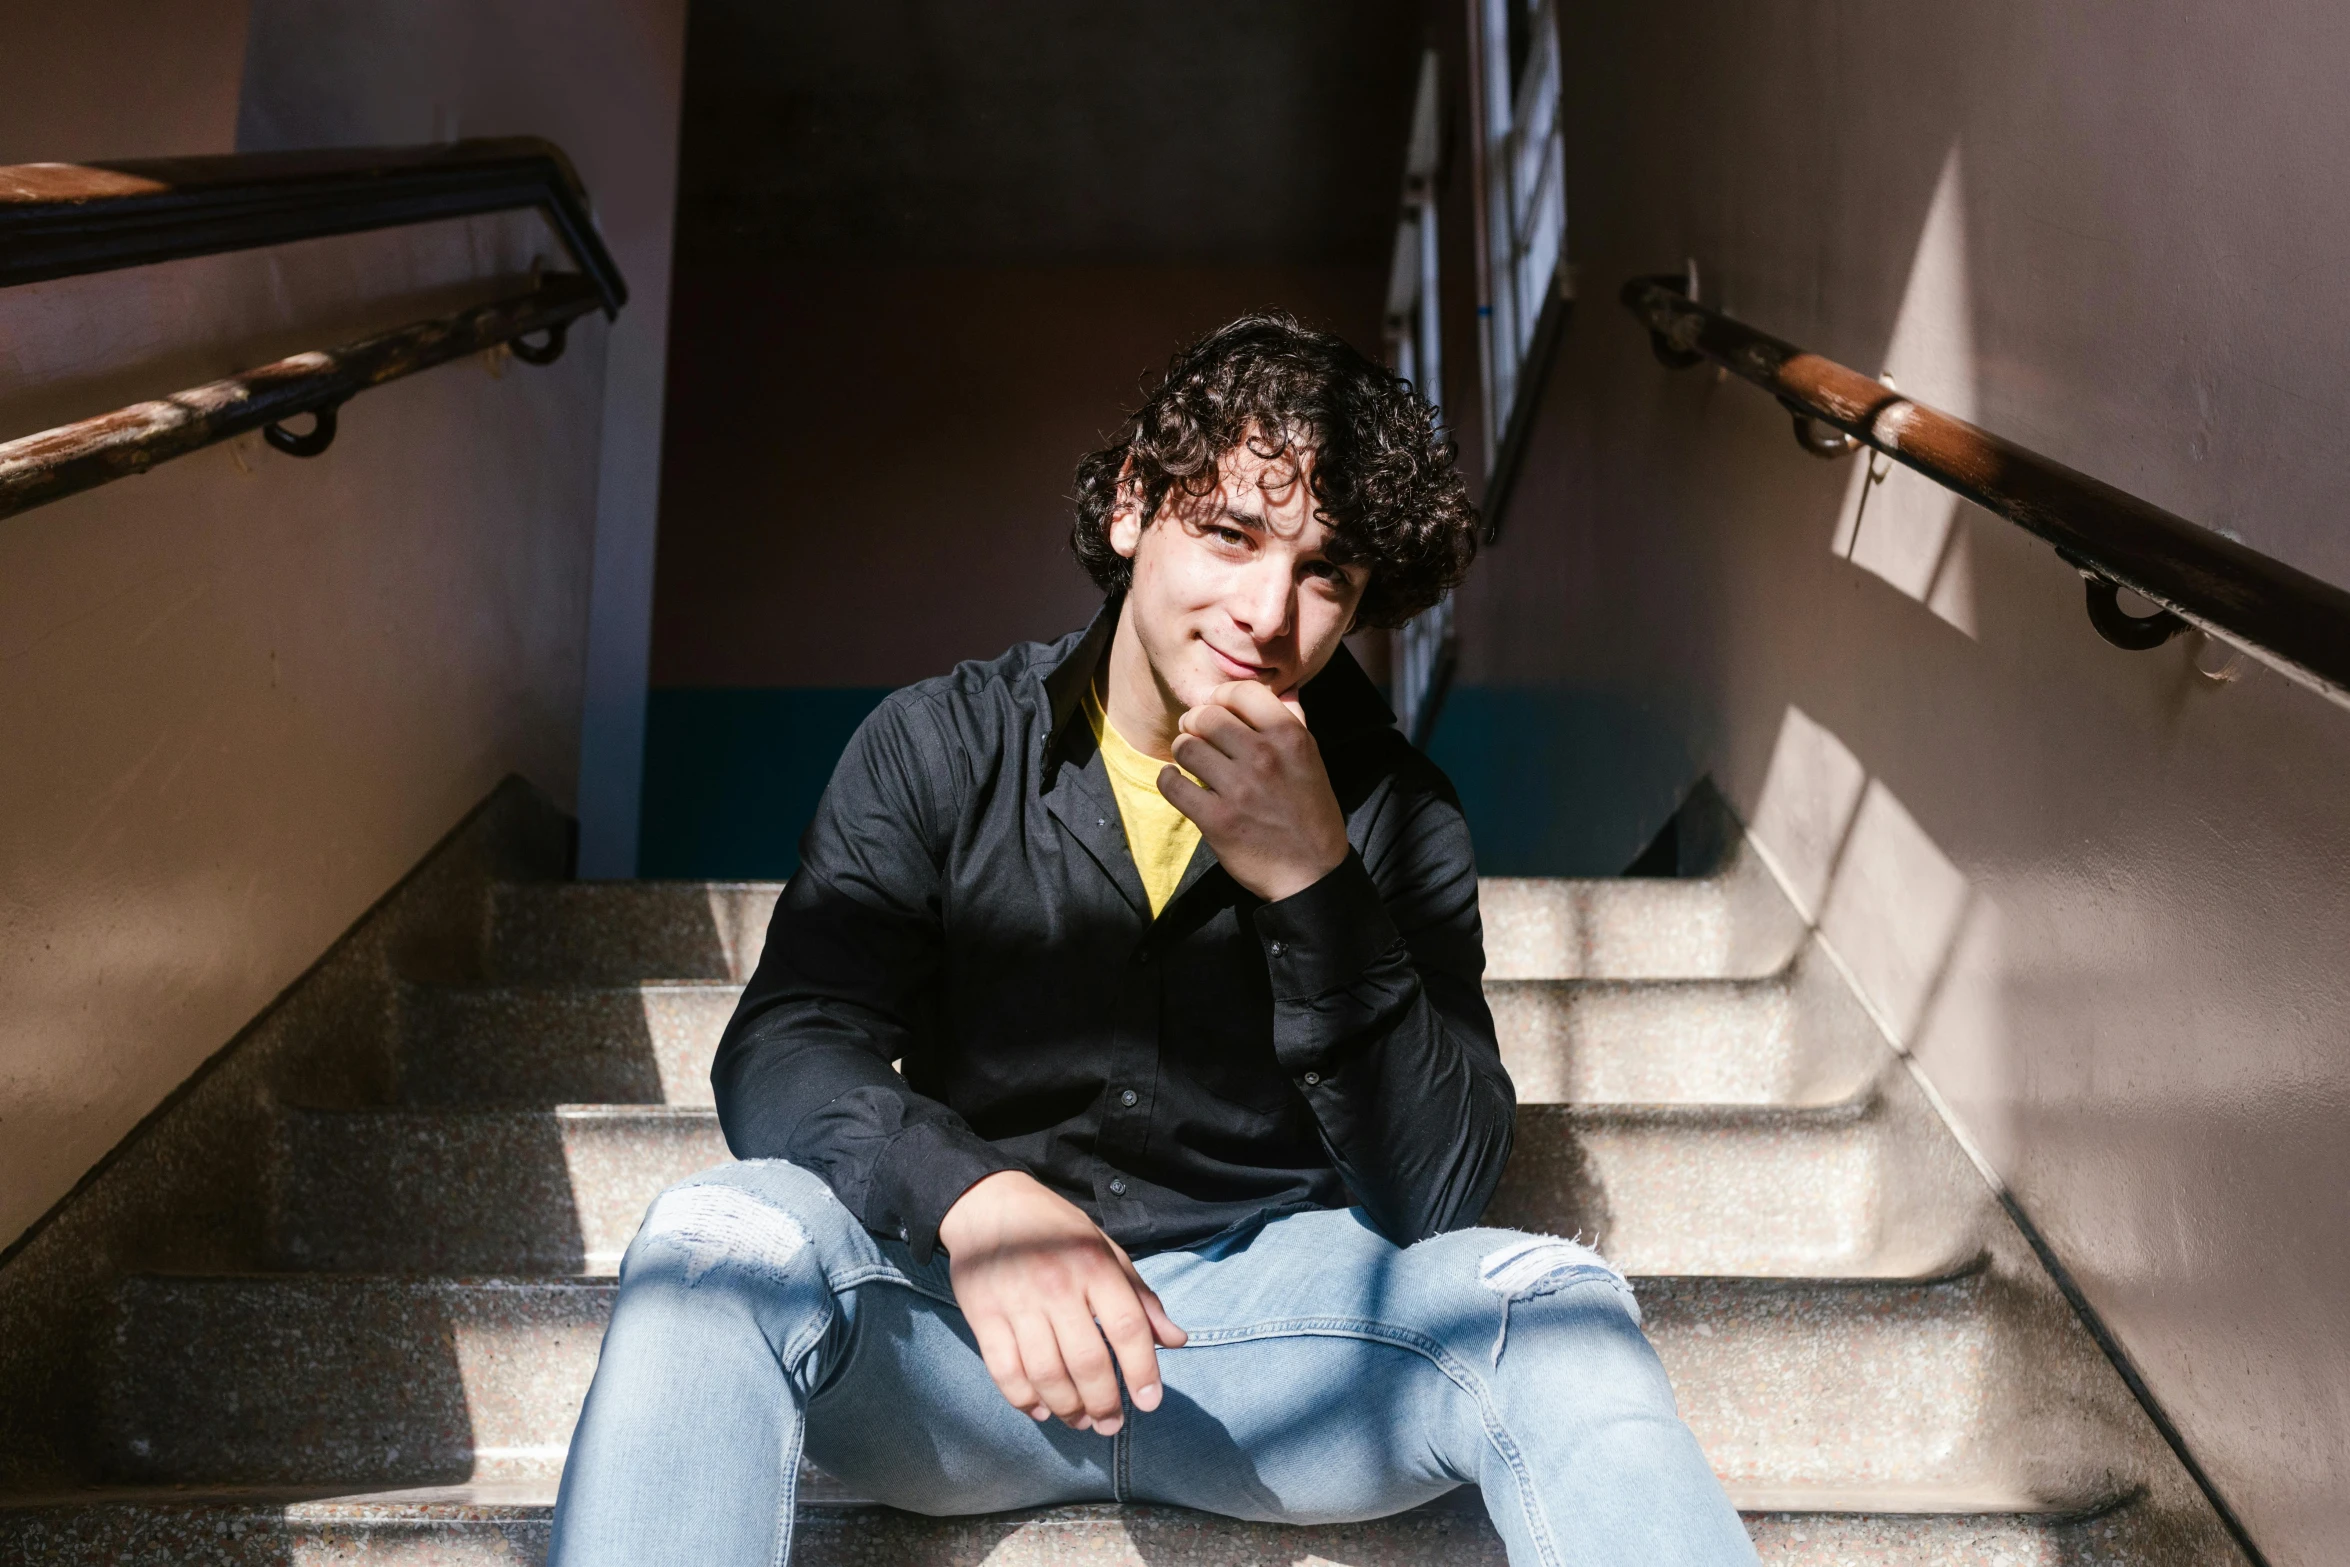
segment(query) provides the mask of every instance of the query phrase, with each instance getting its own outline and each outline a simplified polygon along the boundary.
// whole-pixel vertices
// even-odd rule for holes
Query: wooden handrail
[[[585,193],[561,148],[537,138],[509,138],[400,149],[346,149],[80,164],[40,163],[0,167],[0,287],[329,236],[535,206],[544,212],[580,270],[545,279],[533,291],[324,351],[298,355],[227,378],[0,445],[0,519],[258,428],[279,452],[316,457],[333,442],[339,406],[358,392],[471,353],[504,345],[526,363],[549,364],[562,353],[569,323],[597,308],[614,317],[628,296],[625,281],[596,230]],[[285,422],[307,412],[316,423],[297,434]]]
[[[1690,300],[1679,277],[1642,277],[1626,283],[1621,300],[1648,329],[1657,358],[1676,369],[1709,360],[1776,396],[1794,417],[1796,440],[1815,456],[1835,457],[1869,447],[2046,540],[2086,579],[2090,619],[2106,640],[2132,650],[2152,649],[2189,623],[2241,647],[2339,702],[2350,704],[2350,592],[1965,421],[1894,392],[1880,380],[1796,347]],[[2120,609],[2116,587],[2129,589],[2160,608],[2153,616],[2134,616]]]
[[[608,315],[615,315],[628,296],[625,281],[596,230],[584,190],[561,148],[538,138],[505,138],[414,148],[307,151],[83,164],[41,163],[0,167],[0,286],[470,215],[534,207],[543,210]]]
[[[122,477],[258,428],[277,450],[299,457],[317,456],[333,441],[338,407],[361,391],[503,343],[527,363],[549,364],[562,352],[568,323],[599,308],[603,295],[591,281],[571,273],[544,279],[535,290],[328,350],[301,354],[227,378],[0,445],[0,519]],[[317,420],[313,428],[296,434],[283,423],[306,412]],[[543,343],[521,341],[544,332]]]

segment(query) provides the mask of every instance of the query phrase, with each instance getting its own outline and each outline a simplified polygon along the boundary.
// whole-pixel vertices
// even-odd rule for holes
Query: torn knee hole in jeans
[[[674,1188],[658,1197],[643,1223],[646,1234],[669,1241],[686,1252],[686,1283],[693,1287],[716,1266],[728,1262],[780,1276],[807,1243],[806,1232],[793,1216],[735,1187],[720,1183]]]
[[[1513,1304],[1552,1293],[1586,1282],[1605,1282],[1620,1293],[1636,1326],[1641,1318],[1630,1282],[1594,1250],[1575,1241],[1546,1236],[1530,1236],[1518,1239],[1484,1256],[1479,1266],[1479,1282],[1500,1297],[1500,1323],[1491,1354],[1491,1363],[1498,1368],[1506,1344]]]

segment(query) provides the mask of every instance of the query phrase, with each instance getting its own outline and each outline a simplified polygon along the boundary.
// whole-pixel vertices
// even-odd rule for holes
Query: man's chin
[[[1218,690],[1227,685],[1246,682],[1265,685],[1279,693],[1286,688],[1276,683],[1276,677],[1239,675],[1228,672],[1220,665],[1212,664],[1211,668],[1196,677],[1194,694],[1186,696],[1187,704],[1195,707],[1211,699]]]
[[[1153,667],[1161,688],[1175,698],[1187,710],[1207,704],[1223,686],[1246,681],[1266,685],[1278,695],[1287,693],[1295,682],[1284,676],[1266,677],[1235,673],[1215,654],[1195,646],[1170,669],[1162,665]]]

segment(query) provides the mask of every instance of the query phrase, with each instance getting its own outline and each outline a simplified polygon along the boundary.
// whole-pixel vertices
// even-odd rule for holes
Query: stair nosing
[[[1856,1095],[1816,1105],[1725,1102],[1562,1100],[1519,1101],[1518,1111],[1536,1111],[1579,1127],[1598,1129],[1617,1126],[1666,1127],[1685,1126],[1697,1130],[1772,1127],[1799,1129],[1836,1129],[1867,1124],[1879,1117],[1887,1105],[1882,1091],[1873,1083]]]
[[[642,888],[716,890],[760,890],[788,886],[788,879],[716,879],[633,877],[604,880],[593,880],[577,878],[503,879],[490,883],[494,893],[502,896],[515,891],[530,892],[546,889],[616,888],[614,895],[625,896],[630,890]]]
[[[263,1512],[290,1522],[393,1517],[460,1522],[534,1519],[552,1512],[555,1486],[551,1481],[357,1490],[333,1486],[107,1487],[0,1497],[0,1514],[109,1508],[135,1508]],[[1950,1497],[1946,1505],[1914,1506],[1919,1488],[1883,1487],[1887,1500],[1912,1505],[1866,1506],[1869,1487],[1822,1487],[1806,1502],[1803,1487],[1753,1487],[1729,1482],[1724,1486],[1737,1510],[1746,1515],[1890,1518],[2016,1518],[2058,1525],[2094,1520],[2145,1498],[2144,1486],[2129,1486],[2095,1499],[2027,1499],[2008,1494]],[[1166,1503],[1095,1501],[958,1516],[1030,1521],[1119,1517],[1134,1511],[1201,1512]],[[800,1510],[840,1517],[901,1511],[868,1499],[835,1495],[799,1499]],[[1478,1514],[1448,1496],[1365,1523],[1376,1523],[1432,1513]],[[530,1496],[497,1495],[526,1490]]]
[[[319,1281],[346,1288],[374,1282],[486,1289],[574,1287],[609,1291],[618,1288],[618,1280],[609,1274],[500,1272],[460,1274],[382,1270],[262,1269],[177,1270],[155,1268],[134,1270],[122,1276],[125,1284],[147,1281],[214,1284]],[[1632,1272],[1625,1275],[1636,1289],[1642,1285],[1737,1284],[1765,1292],[1826,1288],[1859,1292],[1948,1287],[1962,1284],[1988,1273],[1992,1259],[1988,1250],[1980,1250],[1928,1275],[1796,1275]]]
[[[510,995],[530,997],[572,994],[620,995],[665,990],[744,990],[745,980],[713,977],[656,977],[614,981],[552,979],[543,980],[447,979],[400,976],[397,982],[406,989],[443,995]]]
[[[568,1120],[667,1120],[716,1121],[717,1113],[713,1106],[659,1102],[609,1101],[556,1102],[552,1103],[474,1104],[446,1106],[400,1104],[356,1106],[281,1106],[284,1112],[305,1117],[426,1121],[435,1123],[540,1117]]]
[[[1699,1130],[1779,1125],[1825,1129],[1867,1123],[1885,1108],[1884,1095],[1873,1087],[1859,1094],[1819,1104],[1761,1104],[1740,1101],[1552,1100],[1521,1101],[1517,1108],[1584,1126],[1687,1126]],[[714,1106],[647,1101],[561,1101],[549,1103],[476,1103],[444,1106],[405,1104],[361,1105],[280,1105],[284,1112],[305,1117],[431,1121],[435,1122],[530,1117],[576,1120],[716,1120]]]
[[[1716,993],[1744,990],[1762,992],[1791,990],[1796,959],[1791,958],[1769,972],[1756,975],[1668,975],[1652,977],[1622,976],[1539,976],[1515,975],[1482,977],[1480,983],[1487,988],[1509,986],[1592,991],[1648,992],[1701,990]]]

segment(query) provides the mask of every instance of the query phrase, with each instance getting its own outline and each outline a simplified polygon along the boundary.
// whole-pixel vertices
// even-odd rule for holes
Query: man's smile
[[[1201,641],[1224,672],[1227,679],[1236,680],[1266,680],[1277,673],[1275,667],[1246,662],[1225,652],[1203,637]]]

